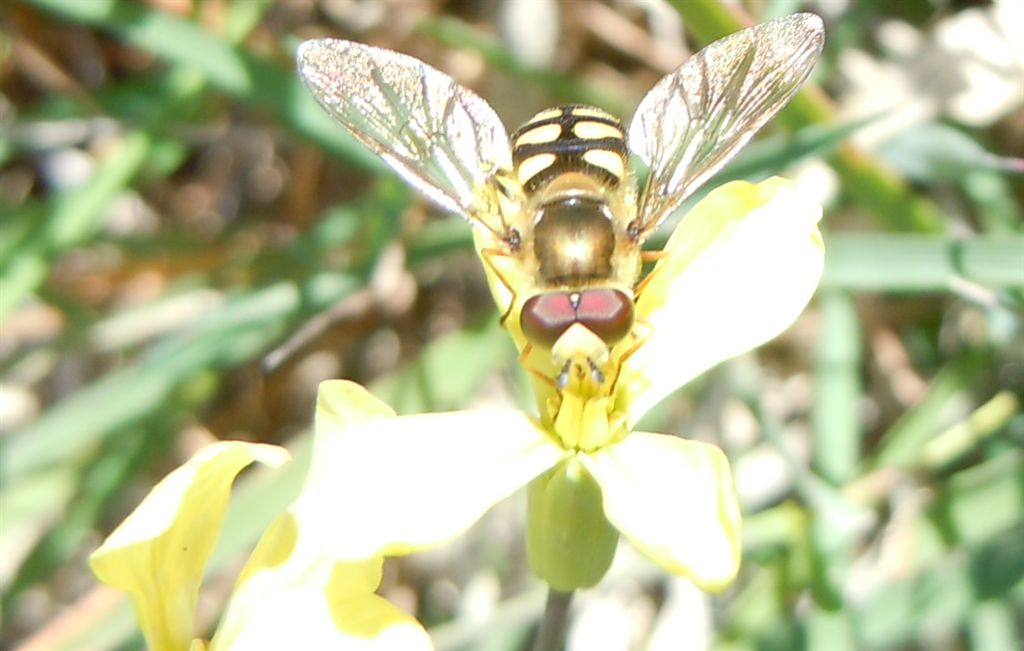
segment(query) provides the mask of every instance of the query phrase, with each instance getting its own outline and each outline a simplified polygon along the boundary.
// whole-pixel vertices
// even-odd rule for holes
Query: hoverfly
[[[443,73],[410,56],[354,42],[331,39],[306,41],[298,50],[298,69],[307,87],[330,115],[406,180],[443,209],[460,214],[488,235],[495,245],[484,250],[484,259],[513,296],[504,317],[519,313],[519,325],[529,345],[554,352],[568,330],[583,327],[598,339],[604,354],[561,354],[554,361],[556,388],[564,390],[573,368],[599,386],[606,380],[607,352],[634,334],[636,294],[642,286],[643,242],[692,192],[720,168],[790,99],[812,70],[823,47],[824,31],[820,17],[805,13],[781,18],[734,33],[708,45],[655,85],[639,103],[627,132],[616,118],[593,106],[566,105],[539,112],[509,138],[498,116],[484,100]],[[509,259],[527,282],[507,280],[492,259]],[[648,166],[642,190],[628,163],[631,152]]]

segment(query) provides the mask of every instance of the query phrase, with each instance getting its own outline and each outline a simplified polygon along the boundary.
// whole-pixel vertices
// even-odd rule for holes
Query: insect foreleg
[[[493,248],[484,248],[480,250],[480,254],[483,261],[494,274],[511,295],[509,304],[505,311],[500,318],[499,323],[503,326],[510,315],[516,303],[517,297],[516,291],[512,283],[495,263],[493,259],[497,257],[504,258],[509,258],[513,255],[499,249]]]
[[[632,333],[633,341],[627,349],[622,354],[617,356],[615,367],[615,374],[610,388],[612,396],[615,394],[622,369],[628,359],[650,339],[654,332],[654,327],[640,315],[637,315]]]
[[[556,381],[536,368],[529,364],[528,359],[534,348],[532,343],[527,342],[520,352],[518,359],[518,363],[531,374],[538,379],[549,385],[557,390],[558,388]]]

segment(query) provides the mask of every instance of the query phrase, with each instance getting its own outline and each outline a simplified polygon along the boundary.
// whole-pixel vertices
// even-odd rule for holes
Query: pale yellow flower
[[[619,531],[657,564],[708,589],[721,589],[735,577],[740,561],[740,516],[727,461],[716,446],[667,435],[633,431],[634,424],[662,398],[719,362],[749,350],[781,333],[801,313],[817,286],[823,267],[823,244],[817,228],[822,208],[802,196],[792,183],[776,178],[757,184],[734,182],[713,191],[678,224],[651,278],[635,301],[642,343],[627,356],[636,340],[629,336],[608,353],[609,368],[617,369],[614,380],[599,385],[580,381],[558,392],[551,381],[535,379],[539,417],[515,411],[477,411],[377,419],[352,428],[343,422],[349,403],[368,400],[364,391],[348,383],[330,382],[321,385],[318,426],[345,430],[343,436],[321,437],[332,446],[318,451],[318,461],[334,469],[320,474],[319,500],[304,502],[303,520],[320,528],[316,535],[341,557],[352,560],[409,552],[438,545],[463,532],[492,505],[531,481],[527,540],[533,569],[556,589],[569,590],[594,584],[607,570]],[[560,372],[550,351],[536,349],[524,360],[537,376],[552,378]],[[601,341],[582,327],[566,339],[571,350],[600,354]],[[518,296],[506,324],[521,351],[527,343],[518,325],[523,296]],[[491,274],[491,286],[501,310],[510,308],[511,293]],[[478,246],[489,245],[478,234]]]
[[[195,627],[196,604],[205,569],[220,534],[234,478],[245,467],[255,460],[276,467],[290,459],[286,450],[275,446],[229,441],[209,445],[159,483],[132,514],[109,537],[89,560],[99,580],[130,593],[148,648],[164,651],[226,651],[299,648],[371,651],[411,651],[431,649],[428,636],[414,619],[374,593],[380,582],[383,557],[373,556],[350,562],[343,561],[314,537],[294,508],[280,515],[266,530],[239,577],[234,592],[212,640],[198,639]],[[346,409],[350,425],[379,416],[376,403],[350,401]],[[307,485],[317,487],[322,466],[313,465]],[[343,423],[333,422],[332,427],[320,429],[329,436],[342,435]],[[296,503],[296,508],[310,498],[306,488]]]

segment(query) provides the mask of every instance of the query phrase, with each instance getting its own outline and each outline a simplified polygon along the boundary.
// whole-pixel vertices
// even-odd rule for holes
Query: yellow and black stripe
[[[597,108],[583,105],[571,105],[546,110],[537,114],[512,135],[511,141],[515,174],[527,192],[535,192],[562,174],[570,172],[581,172],[595,177],[611,185],[617,185],[625,175],[628,158],[624,132],[618,119]]]

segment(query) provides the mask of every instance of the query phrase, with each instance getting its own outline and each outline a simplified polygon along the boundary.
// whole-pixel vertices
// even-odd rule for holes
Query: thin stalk
[[[533,651],[560,651],[564,648],[568,619],[569,609],[574,592],[565,592],[549,589],[543,620],[533,647]]]

